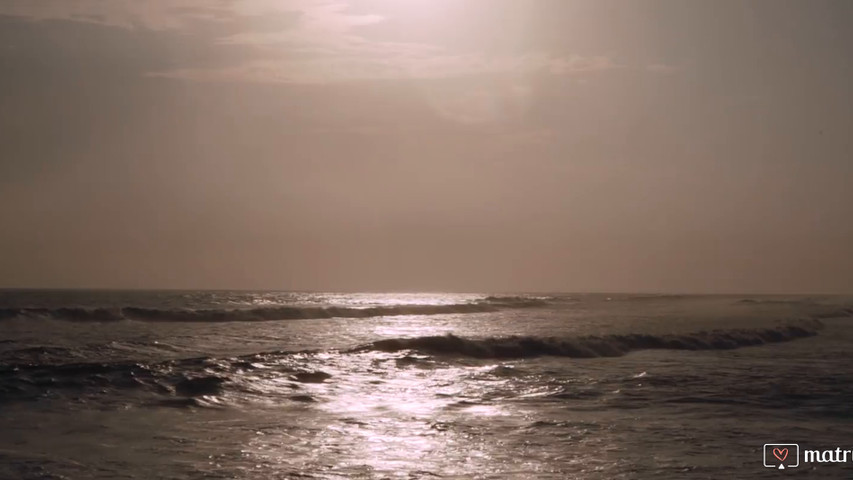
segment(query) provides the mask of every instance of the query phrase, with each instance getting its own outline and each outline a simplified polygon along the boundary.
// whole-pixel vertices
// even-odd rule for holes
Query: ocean
[[[598,294],[358,294],[225,291],[89,291],[1,290],[0,295],[0,479],[591,479],[853,478],[853,462],[806,461],[805,450],[853,449],[853,298],[833,296],[735,296]]]

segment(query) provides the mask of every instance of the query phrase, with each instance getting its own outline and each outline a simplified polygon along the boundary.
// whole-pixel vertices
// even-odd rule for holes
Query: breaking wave
[[[165,309],[134,307],[108,308],[88,308],[74,307],[48,308],[0,308],[0,320],[23,317],[30,318],[43,318],[79,322],[109,322],[127,320],[154,322],[239,322],[308,319],[349,318],[362,318],[386,316],[456,314],[492,312],[505,309],[530,308],[547,306],[548,302],[542,299],[521,297],[488,297],[480,301],[471,303],[426,305],[391,305],[367,307],[313,307],[279,306],[245,309]]]
[[[649,349],[700,350],[724,350],[783,342],[814,336],[823,325],[819,320],[804,320],[799,323],[764,329],[719,330],[679,335],[660,335],[638,334],[577,337],[572,338],[518,337],[475,339],[451,335],[385,339],[347,350],[318,350],[262,352],[226,358],[208,357],[183,358],[149,363],[136,361],[47,363],[36,354],[16,363],[0,362],[0,404],[11,401],[24,401],[60,395],[76,398],[85,395],[101,396],[105,394],[142,395],[155,401],[165,401],[174,406],[209,406],[210,397],[241,395],[267,397],[277,394],[296,402],[312,402],[304,386],[337,381],[336,376],[318,369],[324,365],[309,361],[317,354],[351,355],[377,352],[402,354],[395,364],[404,368],[417,359],[413,353],[454,358],[511,359],[551,356],[575,358],[618,357],[633,351]]]
[[[197,403],[189,399],[222,395],[229,391],[252,393],[251,382],[246,383],[246,379],[263,379],[264,375],[275,375],[278,387],[284,386],[286,392],[298,389],[300,385],[322,383],[330,379],[331,375],[323,371],[276,364],[276,360],[296,354],[283,352],[278,355],[259,354],[224,359],[209,357],[190,358],[151,363],[142,363],[129,361],[109,362],[52,364],[25,363],[0,365],[0,403],[56,396],[63,393],[75,398],[84,394],[102,395],[123,392],[127,394],[153,394],[157,400],[167,399],[174,406],[186,406]],[[266,364],[258,363],[265,360],[271,362]]]
[[[477,358],[512,359],[545,356],[557,356],[574,358],[617,357],[633,351],[653,349],[690,350],[724,350],[784,342],[816,335],[822,325],[817,319],[796,324],[764,329],[719,330],[680,335],[659,335],[637,334],[597,336],[570,338],[515,336],[502,338],[468,339],[452,335],[389,339],[376,341],[351,351],[356,352],[369,351],[394,352],[410,350],[428,354],[453,355]]]
[[[815,299],[809,298],[745,298],[736,301],[737,304],[758,305],[817,305],[818,303]]]

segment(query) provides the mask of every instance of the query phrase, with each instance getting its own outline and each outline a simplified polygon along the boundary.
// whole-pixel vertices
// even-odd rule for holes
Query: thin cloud
[[[661,63],[654,63],[646,66],[646,70],[653,73],[664,74],[671,74],[677,72],[679,69],[679,67],[667,64]]]
[[[451,51],[438,46],[420,43],[378,41],[367,38],[359,30],[364,27],[391,20],[377,13],[355,14],[349,11],[349,4],[339,1],[299,0],[174,0],[167,2],[142,2],[135,0],[43,0],[39,1],[11,0],[0,5],[0,13],[35,20],[58,19],[132,29],[193,31],[201,22],[229,24],[229,28],[218,28],[220,35],[212,35],[210,48],[238,47],[247,49],[249,61],[201,67],[190,64],[165,70],[147,72],[146,76],[200,81],[315,84],[369,80],[430,79],[489,74],[517,74],[540,73],[563,75],[611,69],[617,66],[607,57],[558,56],[546,53],[496,54]],[[297,20],[278,29],[235,31],[232,27],[244,19],[283,13],[293,14]]]
[[[266,83],[321,84],[350,81],[371,80],[435,79],[488,74],[515,74],[546,73],[564,75],[606,70],[618,67],[611,60],[602,57],[586,58],[576,57],[562,58],[541,54],[514,56],[455,55],[445,54],[428,55],[418,54],[418,48],[406,53],[381,53],[370,47],[362,52],[311,59],[277,59],[253,61],[241,65],[210,69],[188,68],[149,73],[149,76],[201,81],[238,81]]]
[[[232,2],[225,0],[171,0],[167,2],[146,2],[131,0],[8,0],[0,3],[0,14],[19,17],[35,21],[50,20],[63,20],[130,29],[144,28],[151,30],[167,30],[184,28],[198,21],[219,21],[233,17],[235,11],[231,8]]]

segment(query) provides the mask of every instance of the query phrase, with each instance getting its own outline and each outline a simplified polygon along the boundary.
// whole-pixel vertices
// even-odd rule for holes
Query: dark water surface
[[[806,463],[781,471],[763,466],[764,443],[799,443],[803,449],[853,449],[853,298],[801,297],[598,295],[318,294],[266,292],[113,292],[0,290],[0,478],[138,479],[399,478],[779,478],[783,477],[852,478],[853,469],[844,463]]]

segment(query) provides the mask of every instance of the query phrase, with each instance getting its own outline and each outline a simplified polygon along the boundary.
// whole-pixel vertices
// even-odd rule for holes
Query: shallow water
[[[500,296],[441,294],[307,294],[264,292],[3,292],[0,300],[0,478],[608,478],[778,478],[783,472],[762,465],[764,443],[799,443],[810,448],[851,448],[853,389],[851,299],[838,297],[766,297],[605,295]],[[853,469],[837,464],[803,464],[783,474],[849,479]]]

